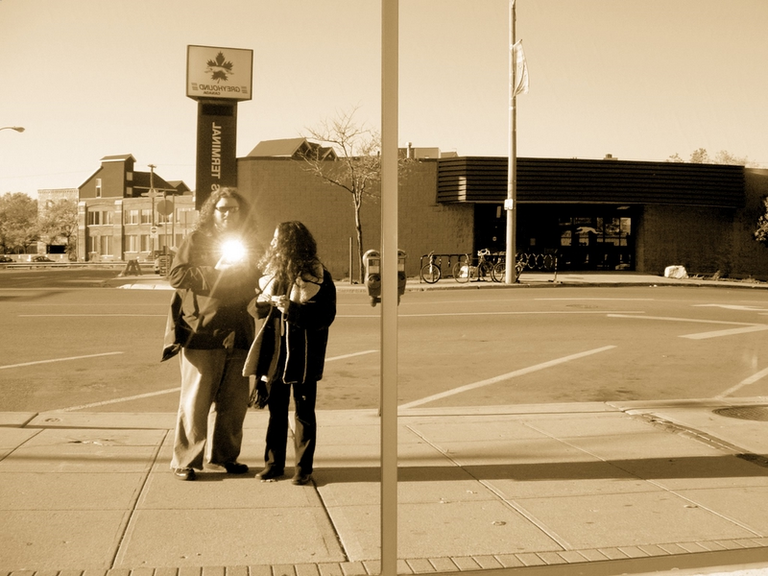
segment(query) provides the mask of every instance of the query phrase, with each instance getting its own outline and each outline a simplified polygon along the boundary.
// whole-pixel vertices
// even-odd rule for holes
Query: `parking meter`
[[[368,291],[368,294],[371,299],[371,306],[374,306],[381,301],[381,283],[380,268],[381,262],[380,253],[375,250],[367,250],[363,256],[363,264],[365,272],[364,277],[364,282]]]
[[[405,269],[406,253],[402,250],[398,250],[398,305],[400,302],[400,298],[404,293],[406,285],[406,276]]]
[[[363,263],[365,272],[364,281],[371,301],[371,305],[374,306],[381,301],[381,257],[379,252],[375,250],[368,250],[363,256]],[[399,305],[401,295],[404,294],[406,283],[405,263],[406,255],[404,251],[398,249],[398,303]]]

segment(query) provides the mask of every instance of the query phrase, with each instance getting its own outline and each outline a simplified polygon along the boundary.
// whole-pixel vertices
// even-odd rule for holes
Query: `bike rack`
[[[553,272],[553,282],[557,282],[558,263],[557,252],[553,250],[544,252],[517,252],[516,261],[517,275],[527,270],[532,271],[548,271]],[[439,266],[441,270],[442,278],[453,278],[453,267],[460,262],[466,262],[468,266],[476,266],[479,259],[475,256],[471,256],[467,253],[435,253],[433,254],[425,254],[420,257],[419,270],[429,263],[430,257],[434,258],[435,264]],[[485,257],[487,261],[494,263],[505,260],[506,252],[492,252]],[[419,274],[419,283],[423,282]]]

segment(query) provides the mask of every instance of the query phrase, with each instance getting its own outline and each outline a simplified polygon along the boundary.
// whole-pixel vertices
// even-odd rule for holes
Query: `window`
[[[88,212],[87,219],[87,224],[91,226],[106,225],[111,225],[113,222],[113,212],[110,211],[94,210]]]
[[[125,247],[126,252],[140,252],[140,239],[139,235],[125,235]]]
[[[88,238],[88,248],[90,253],[95,253],[101,255],[112,255],[112,236],[106,235],[104,236],[92,236]]]
[[[101,178],[97,178],[95,182],[95,195],[97,198],[102,196],[102,180]]]
[[[138,209],[131,209],[126,212],[125,217],[125,224],[140,224],[140,214]]]
[[[149,207],[148,209],[141,209],[141,224],[151,224],[152,222],[152,211]]]

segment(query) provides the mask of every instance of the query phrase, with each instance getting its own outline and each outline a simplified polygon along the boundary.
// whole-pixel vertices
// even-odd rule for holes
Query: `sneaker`
[[[223,465],[223,466],[228,474],[244,474],[248,472],[249,468],[246,464],[241,463],[237,462],[230,462]]]
[[[272,482],[276,480],[284,475],[284,470],[275,468],[267,467],[257,474],[256,477],[260,479],[263,482]]]
[[[196,475],[194,469],[190,468],[174,468],[172,471],[175,477],[180,480],[185,481],[192,481],[196,479]]]
[[[312,475],[310,474],[297,473],[297,474],[293,476],[292,480],[292,484],[297,485],[305,485],[309,483],[312,479]]]

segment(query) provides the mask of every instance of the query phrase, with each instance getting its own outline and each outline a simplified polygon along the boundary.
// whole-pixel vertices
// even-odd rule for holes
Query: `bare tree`
[[[313,147],[312,152],[305,155],[306,164],[309,171],[327,183],[341,188],[349,193],[352,200],[357,240],[357,252],[359,268],[357,281],[362,282],[363,240],[363,229],[361,219],[361,207],[365,197],[375,197],[379,187],[381,169],[380,160],[380,136],[376,131],[357,124],[354,119],[356,109],[338,114],[335,118],[323,122],[316,128],[307,129],[307,138],[330,145],[336,154],[328,154],[328,148]]]

